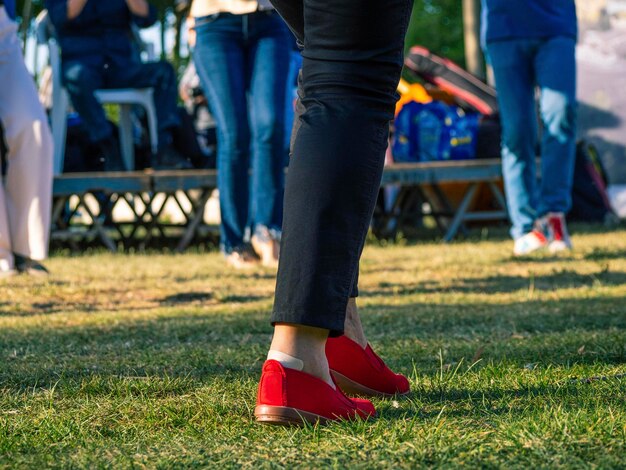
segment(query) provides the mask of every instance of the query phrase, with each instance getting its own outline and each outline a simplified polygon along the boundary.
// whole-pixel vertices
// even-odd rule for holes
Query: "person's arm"
[[[88,0],[67,0],[67,20],[72,20],[79,16],[82,12]]]
[[[149,16],[150,12],[150,6],[146,0],[126,0],[126,4],[127,4],[130,11],[133,15],[137,17],[141,17],[145,18]]]

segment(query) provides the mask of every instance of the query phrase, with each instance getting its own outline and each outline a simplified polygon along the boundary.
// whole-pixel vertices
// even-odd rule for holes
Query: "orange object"
[[[433,99],[429,94],[425,87],[418,83],[413,83],[411,84],[404,80],[401,80],[398,86],[398,91],[401,95],[400,99],[397,103],[395,113],[398,114],[404,105],[410,102],[428,103],[433,101]]]

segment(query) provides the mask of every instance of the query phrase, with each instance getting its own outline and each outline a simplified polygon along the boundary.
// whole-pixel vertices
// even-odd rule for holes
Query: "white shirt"
[[[273,8],[269,0],[193,0],[190,15],[196,18],[220,13],[245,14],[252,13],[258,10],[264,10],[273,9]]]

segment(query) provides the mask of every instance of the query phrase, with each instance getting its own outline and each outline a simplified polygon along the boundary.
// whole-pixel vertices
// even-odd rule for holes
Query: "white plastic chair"
[[[151,149],[154,155],[157,151],[158,141],[157,121],[152,88],[138,88],[136,89],[105,89],[97,90],[95,95],[99,102],[120,105],[119,124],[120,148],[126,170],[130,171],[134,169],[134,157],[133,128],[131,115],[132,105],[141,105],[146,113]],[[54,143],[54,175],[61,174],[63,170],[67,124],[67,114],[70,102],[68,93],[62,85],[60,49],[56,40],[50,32],[51,27],[47,13],[44,9],[37,17],[36,26],[38,44],[47,45],[49,52],[49,59],[52,72],[52,99],[51,124]]]

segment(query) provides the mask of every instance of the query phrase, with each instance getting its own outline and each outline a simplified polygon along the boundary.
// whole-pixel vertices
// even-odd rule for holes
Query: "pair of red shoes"
[[[284,367],[279,361],[269,360],[265,362],[259,386],[255,414],[257,421],[270,424],[300,425],[306,422],[313,424],[318,422],[322,424],[343,419],[366,419],[376,414],[375,408],[369,400],[356,398],[349,398],[341,391],[352,394],[374,396],[386,396],[403,395],[409,393],[409,382],[405,376],[393,373],[368,345],[364,350],[359,344],[344,336],[336,338],[329,338],[326,345],[326,354],[336,390],[324,381],[304,372]]]

